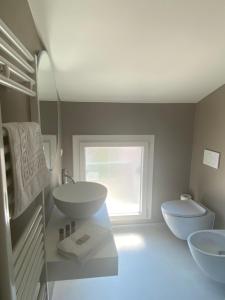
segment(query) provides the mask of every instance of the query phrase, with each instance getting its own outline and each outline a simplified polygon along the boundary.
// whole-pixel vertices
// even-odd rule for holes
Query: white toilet
[[[165,221],[168,226],[174,235],[178,238],[183,240],[187,240],[188,236],[192,233],[196,231],[208,229],[212,229],[214,225],[215,213],[210,210],[201,204],[193,200],[189,199],[190,200],[176,200],[164,202],[161,207],[162,213]]]

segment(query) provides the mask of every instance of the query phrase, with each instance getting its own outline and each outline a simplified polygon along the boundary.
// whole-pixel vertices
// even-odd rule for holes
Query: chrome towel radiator
[[[13,225],[18,220],[12,220],[13,210],[14,188],[12,168],[10,157],[10,148],[7,133],[2,127],[1,112],[0,106],[0,235],[1,239],[0,256],[0,300],[48,300],[47,277],[45,250],[45,219],[44,190],[40,195],[30,211],[23,229],[17,237],[15,242],[11,240],[15,231]],[[36,94],[36,58],[26,48],[13,33],[5,23],[0,18],[0,84],[9,88],[30,96],[31,108],[31,117],[33,121],[40,120],[38,100],[35,98]]]
[[[17,300],[43,300],[47,299],[47,290],[46,281],[40,283],[41,279],[41,275],[46,279],[45,247],[45,232],[44,207],[41,203],[36,206],[25,228],[16,243],[12,248],[13,270],[14,287]],[[13,186],[13,179],[12,166],[10,158],[10,147],[7,132],[3,127],[3,139],[5,163],[8,200],[9,214],[10,219],[13,212],[13,195],[14,191]],[[44,277],[42,273],[45,273]]]
[[[31,219],[22,235],[19,240],[17,244],[13,250],[13,256],[14,274],[16,291],[17,299],[19,300],[32,299],[38,286],[41,274],[44,264],[44,246],[43,223],[43,218],[42,207],[38,206],[35,211]]]

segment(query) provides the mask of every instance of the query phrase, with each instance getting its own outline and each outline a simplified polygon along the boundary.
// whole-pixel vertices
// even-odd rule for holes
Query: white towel
[[[14,190],[13,209],[13,218],[19,217],[38,195],[49,183],[49,172],[47,168],[43,148],[41,132],[39,124],[31,122],[6,123],[2,126],[7,130],[9,139],[10,150],[13,173],[13,186]]]
[[[80,228],[74,233],[62,241],[58,243],[57,247],[59,253],[69,258],[76,258],[79,262],[83,262],[91,255],[93,255],[104,240],[110,233],[109,229],[103,227],[99,225],[95,224],[91,222],[87,222],[82,224]]]

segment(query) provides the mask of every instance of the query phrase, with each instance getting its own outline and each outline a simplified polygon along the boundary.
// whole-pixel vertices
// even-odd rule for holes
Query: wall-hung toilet
[[[212,279],[225,284],[225,230],[201,230],[203,231],[198,231],[191,234],[188,238],[188,244],[192,255],[195,261],[201,270]]]
[[[163,203],[161,207],[162,213],[165,221],[168,226],[174,235],[179,239],[186,240],[189,235],[190,234],[196,231],[207,229],[212,229],[214,225],[215,213],[210,210],[201,204],[193,200],[175,200],[169,201]]]

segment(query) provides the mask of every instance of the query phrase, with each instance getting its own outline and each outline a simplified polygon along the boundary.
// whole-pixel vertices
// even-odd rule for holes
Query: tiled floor
[[[176,239],[169,231],[165,225],[158,224],[156,225],[144,225],[129,227],[118,227],[114,229],[116,243],[118,248],[119,256],[119,276],[115,277],[87,279],[72,281],[65,281],[56,283],[53,296],[53,300],[166,300],[225,300],[225,285],[219,284],[212,281],[202,274],[195,264],[189,252],[186,242]]]

